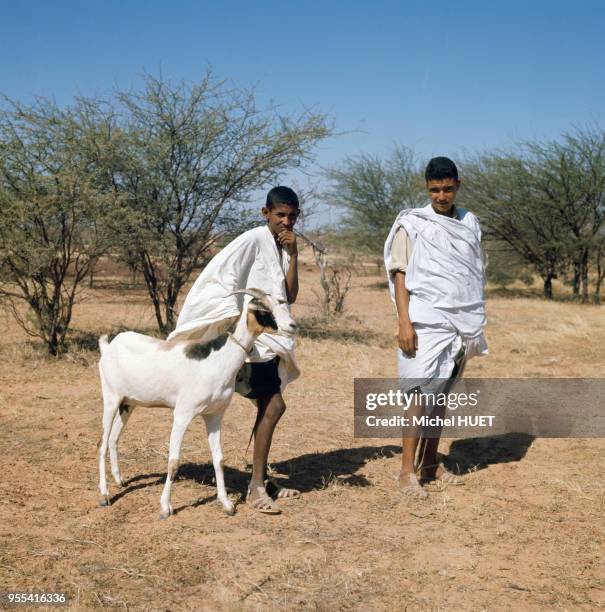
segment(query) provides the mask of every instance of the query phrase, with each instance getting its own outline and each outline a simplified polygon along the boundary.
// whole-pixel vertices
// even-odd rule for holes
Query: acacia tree
[[[543,280],[544,295],[548,299],[552,299],[552,281],[567,267],[569,250],[568,231],[553,214],[548,203],[536,187],[531,163],[512,153],[485,155],[464,165],[463,171],[464,181],[460,196],[461,204],[466,204],[480,215],[485,239],[504,242],[536,271]]]
[[[525,146],[532,155],[533,174],[535,186],[546,202],[550,213],[569,233],[569,255],[573,266],[574,294],[581,295],[582,302],[587,303],[589,299],[589,265],[591,252],[597,249],[601,239],[600,234],[605,216],[605,133],[595,128],[589,128],[564,134],[560,142],[556,141],[544,143],[530,143]]]
[[[295,117],[280,116],[274,108],[258,109],[252,92],[226,88],[209,74],[200,83],[192,85],[181,83],[174,85],[164,80],[148,76],[142,93],[119,93],[118,124],[124,136],[120,152],[107,167],[108,187],[120,193],[119,204],[115,211],[114,230],[124,248],[138,255],[141,270],[153,305],[158,328],[163,333],[171,332],[176,322],[176,304],[180,292],[193,273],[209,259],[217,239],[250,223],[250,217],[244,206],[254,191],[273,183],[286,170],[300,165],[310,159],[314,146],[333,132],[324,115],[305,112]]]
[[[487,154],[466,163],[463,171],[465,188],[461,193],[461,200],[480,213],[486,237],[503,241],[532,266],[543,279],[545,297],[552,298],[552,279],[572,266],[574,281],[574,294],[579,295],[581,290],[583,303],[589,301],[589,263],[596,258],[605,216],[605,134],[594,128],[563,135],[560,141],[524,143],[516,152]]]
[[[39,99],[30,106],[7,101],[0,113],[0,299],[8,305],[18,322],[29,335],[41,338],[53,356],[65,350],[65,340],[78,287],[107,245],[106,235],[101,231],[99,220],[108,203],[108,194],[99,192],[96,186],[96,174],[88,156],[85,144],[89,138],[85,133],[90,112],[86,104],[77,103],[63,110],[49,100]],[[20,306],[23,302],[29,307],[25,312]]]
[[[398,145],[388,159],[367,155],[346,158],[340,167],[328,170],[326,174],[331,183],[329,191],[325,194],[327,202],[331,205],[344,209],[345,213],[342,222],[344,231],[357,245],[366,247],[373,251],[381,251],[386,237],[400,209],[421,206],[426,200],[423,175],[411,149]]]

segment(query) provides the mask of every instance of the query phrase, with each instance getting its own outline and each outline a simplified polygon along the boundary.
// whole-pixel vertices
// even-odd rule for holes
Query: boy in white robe
[[[196,338],[209,341],[225,331],[239,317],[244,301],[249,301],[251,296],[233,295],[235,289],[258,288],[289,304],[295,303],[298,291],[298,255],[296,237],[293,231],[299,212],[299,202],[296,193],[288,187],[278,186],[269,191],[263,213],[267,225],[247,231],[234,240],[212,259],[195,282],[187,296],[177,322],[177,326],[168,339]],[[236,384],[236,390],[256,401],[258,411],[254,429],[253,466],[247,501],[256,511],[272,514],[281,513],[273,498],[282,499],[298,496],[299,491],[281,486],[267,476],[267,462],[274,430],[286,408],[282,393],[285,386],[300,375],[294,356],[294,338],[264,332],[257,339]]]
[[[391,295],[397,307],[399,327],[398,375],[406,390],[417,387],[426,392],[446,392],[462,372],[469,357],[488,353],[483,331],[485,324],[484,285],[485,281],[483,256],[480,243],[481,232],[477,218],[470,212],[454,205],[460,183],[455,163],[443,156],[430,160],[425,172],[426,185],[431,202],[426,208],[402,210],[397,218],[385,243],[385,264],[388,272]],[[437,460],[438,437],[422,439],[420,427],[409,427],[404,434],[402,449],[402,462],[399,485],[403,492],[422,498],[428,497],[421,483],[435,480],[451,484],[461,484],[463,480],[449,472]],[[411,406],[408,416],[419,416],[425,408],[419,404]]]

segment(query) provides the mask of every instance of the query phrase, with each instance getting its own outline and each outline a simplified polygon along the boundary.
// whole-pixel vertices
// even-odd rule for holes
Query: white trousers
[[[405,392],[419,386],[423,391],[438,393],[443,392],[457,365],[456,378],[461,375],[466,359],[467,352],[465,344],[454,328],[449,329],[442,327],[430,326],[415,324],[414,328],[418,339],[418,348],[413,358],[398,348],[398,374],[400,381],[400,388]]]

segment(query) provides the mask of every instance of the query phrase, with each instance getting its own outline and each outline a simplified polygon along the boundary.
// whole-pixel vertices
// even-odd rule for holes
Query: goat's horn
[[[259,289],[255,288],[248,288],[244,289],[238,289],[233,291],[231,295],[238,294],[246,294],[250,295],[259,300],[266,296],[265,292]]]
[[[266,298],[267,298],[267,294],[263,291],[257,288],[247,288],[245,289],[238,289],[233,291],[231,295],[238,294],[245,294],[250,295],[254,298],[260,301],[266,308],[271,309],[271,305]]]

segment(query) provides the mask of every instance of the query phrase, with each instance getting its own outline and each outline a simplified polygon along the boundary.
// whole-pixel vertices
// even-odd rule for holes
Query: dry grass
[[[224,439],[227,484],[239,504],[235,517],[226,517],[217,506],[203,424],[195,422],[186,436],[179,475],[172,495],[177,514],[168,521],[158,521],[159,498],[165,473],[171,414],[165,410],[138,410],[131,419],[121,445],[125,489],[111,488],[115,503],[109,508],[98,507],[96,453],[101,413],[95,349],[96,335],[118,328],[153,328],[153,319],[142,290],[126,291],[111,283],[89,292],[76,313],[74,341],[78,347],[69,359],[48,359],[6,318],[0,317],[0,396],[1,434],[0,571],[2,590],[67,590],[75,610],[105,607],[140,610],[323,610],[462,609],[485,610],[592,610],[605,607],[605,572],[603,566],[605,491],[602,440],[534,440],[520,436],[443,443],[449,466],[472,470],[466,485],[431,494],[426,504],[400,497],[393,486],[400,456],[397,442],[352,439],[352,378],[395,375],[395,317],[379,276],[357,276],[346,315],[334,332],[300,337],[297,354],[304,375],[285,395],[289,407],[276,434],[271,457],[274,474],[301,487],[303,497],[283,504],[284,514],[273,518],[252,512],[241,501],[248,480],[250,455],[243,456],[254,415],[249,403],[237,397],[226,416]],[[488,303],[490,356],[470,363],[468,376],[603,376],[605,325],[601,308],[529,299],[492,298]],[[295,310],[299,319],[311,321],[318,316],[316,274],[310,265],[302,274],[303,291]]]

